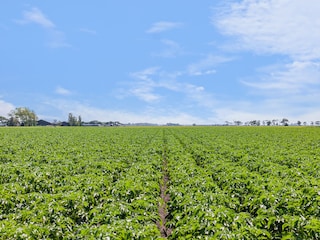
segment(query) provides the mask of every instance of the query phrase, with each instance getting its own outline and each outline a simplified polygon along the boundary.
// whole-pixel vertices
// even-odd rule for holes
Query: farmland
[[[29,128],[0,128],[0,239],[158,239],[162,237],[174,239],[320,239],[320,128],[314,127],[130,127],[108,128],[65,127],[50,128],[33,127]]]

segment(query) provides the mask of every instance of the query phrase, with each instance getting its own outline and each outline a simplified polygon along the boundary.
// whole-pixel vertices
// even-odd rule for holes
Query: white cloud
[[[172,58],[177,56],[178,55],[182,53],[182,50],[180,46],[177,42],[171,40],[165,39],[164,39],[160,41],[164,44],[165,47],[166,48],[161,51],[157,53],[152,54],[159,57],[169,58]]]
[[[224,10],[220,9],[221,13],[213,20],[215,25],[224,33],[236,37],[240,45],[238,45],[241,49],[252,50],[260,53],[275,54],[282,54],[287,55],[296,60],[311,60],[320,58],[320,47],[319,43],[320,39],[320,5],[318,0],[299,1],[283,0],[247,0],[238,2],[226,2]]]
[[[320,3],[316,0],[301,1],[279,0],[244,0],[240,1],[229,1],[225,3],[223,8],[218,10],[213,22],[221,32],[229,36],[235,41],[223,48],[233,51],[250,51],[263,56],[277,55],[278,59],[282,57],[282,63],[275,65],[262,67],[252,76],[241,82],[252,89],[249,93],[256,98],[249,108],[239,107],[232,111],[232,106],[224,114],[236,117],[237,115],[250,117],[252,112],[264,117],[268,113],[289,118],[310,121],[315,117],[319,116],[318,103],[320,88],[320,19]]]
[[[55,28],[55,24],[48,18],[43,14],[41,10],[35,7],[34,6],[31,10],[25,11],[23,13],[23,20],[18,21],[23,24],[28,23],[34,23],[39,25],[42,27],[47,29],[51,29]]]
[[[15,106],[12,104],[0,99],[0,116],[8,117],[7,116],[9,112],[10,114],[10,111],[15,109]]]
[[[241,81],[245,84],[251,87],[262,90],[266,91],[266,93],[271,93],[268,91],[277,91],[282,93],[301,93],[305,94],[309,89],[312,90],[320,85],[320,62],[304,61],[296,61],[284,65],[276,66],[272,66],[262,69],[262,76],[259,78],[262,80],[253,82],[247,81]]]
[[[181,23],[177,22],[160,21],[153,24],[150,29],[147,30],[147,33],[158,33],[171,30],[177,28],[181,27],[182,25]]]
[[[187,71],[189,75],[199,76],[202,75],[207,75],[216,73],[216,71],[214,68],[219,64],[226,62],[231,61],[231,58],[222,57],[220,56],[216,56],[212,54],[209,54],[204,58],[195,63],[191,64],[187,67]]]
[[[55,93],[58,93],[56,94],[67,96],[72,94],[73,93],[69,90],[59,86],[55,89]]]
[[[93,35],[96,35],[98,33],[96,31],[91,29],[85,28],[80,28],[80,30],[81,32]]]
[[[241,121],[244,123],[248,121],[255,120],[261,120],[274,119],[274,117],[265,114],[257,113],[242,109],[226,108],[219,108],[215,110],[216,120],[216,122],[220,123],[224,123],[226,121],[232,122],[237,121]]]
[[[49,32],[51,40],[49,41],[47,45],[52,48],[61,48],[70,47],[72,46],[68,43],[67,43],[65,35],[63,32],[56,30],[54,31]]]
[[[34,7],[30,10],[24,11],[22,20],[17,20],[16,22],[20,24],[27,24],[31,23],[36,24],[42,27],[48,34],[50,38],[50,40],[47,44],[48,46],[53,48],[70,47],[70,44],[67,43],[65,38],[65,34],[56,28],[55,24],[39,9],[35,7]]]
[[[162,97],[154,92],[154,88],[155,88],[157,84],[155,82],[152,78],[152,76],[156,74],[159,68],[155,67],[152,68],[148,68],[144,70],[137,72],[131,74],[131,76],[137,80],[134,84],[134,85],[129,91],[131,95],[133,95],[146,102],[153,102],[157,101]]]
[[[123,123],[155,123],[159,124],[174,123],[186,124],[199,123],[204,123],[204,120],[192,115],[175,109],[165,108],[146,108],[139,111],[132,111],[120,110],[106,109],[94,107],[77,101],[56,100],[52,100],[47,102],[47,106],[51,107],[59,111],[62,115],[67,117],[68,113],[72,113],[76,116],[80,115],[84,121],[96,120],[103,121],[119,121]],[[44,115],[43,118],[48,119]]]
[[[130,75],[138,79],[145,81],[149,81],[151,80],[150,76],[155,75],[159,69],[159,67],[150,67],[152,68],[147,68],[141,71],[135,72]]]
[[[154,93],[152,87],[144,86],[138,86],[130,91],[131,93],[140,99],[146,102],[153,102],[157,101],[162,97],[159,95]]]
[[[181,72],[177,72],[169,73],[165,71],[160,71],[160,68],[147,68],[147,69],[137,72],[130,74],[136,81],[132,84],[133,86],[129,91],[131,96],[133,95],[146,102],[151,103],[158,102],[163,99],[170,98],[171,94],[170,92],[159,94],[156,92],[160,89],[164,89],[176,93],[181,93],[184,101],[204,107],[211,108],[215,104],[215,100],[211,94],[207,93],[204,87],[180,81],[176,80],[184,74]]]
[[[217,102],[213,95],[210,93],[208,93],[204,87],[192,84],[186,83],[179,83],[178,86],[179,86],[178,91],[184,93],[185,96],[188,101],[192,103],[193,107],[195,104],[198,109],[203,108],[203,112],[204,111],[210,110],[215,107]]]

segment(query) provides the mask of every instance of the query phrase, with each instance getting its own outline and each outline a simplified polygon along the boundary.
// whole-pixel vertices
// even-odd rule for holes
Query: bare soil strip
[[[162,169],[163,174],[163,178],[162,182],[160,186],[160,197],[161,199],[159,203],[159,206],[158,210],[160,218],[160,221],[157,222],[157,226],[160,231],[161,235],[161,237],[166,238],[171,234],[172,230],[172,229],[166,227],[167,217],[168,215],[167,204],[170,199],[170,197],[168,193],[167,192],[169,177],[167,169],[166,149],[164,147],[163,158],[163,171]]]

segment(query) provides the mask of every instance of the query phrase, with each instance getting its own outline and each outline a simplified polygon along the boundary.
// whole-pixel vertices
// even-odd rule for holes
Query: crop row
[[[2,239],[63,239],[81,238],[104,239],[108,238],[125,239],[155,236],[161,236],[155,223],[159,220],[158,212],[159,192],[159,182],[161,178],[161,152],[155,150],[154,145],[158,143],[156,132],[149,132],[145,135],[145,130],[127,132],[98,129],[66,129],[58,128],[50,129],[4,129],[2,133],[0,160],[0,235]]]
[[[170,147],[169,164],[171,184],[170,189],[171,200],[170,204],[171,219],[170,224],[176,228],[171,238],[203,237],[207,236],[216,239],[320,239],[320,185],[319,172],[314,169],[319,167],[319,148],[315,147],[319,145],[319,135],[307,129],[243,128],[215,128],[195,129],[187,128],[170,131]],[[309,133],[302,138],[300,134]],[[319,129],[310,129],[317,132]]]
[[[135,128],[58,128],[0,128],[0,239],[157,239],[162,235],[157,227],[163,219],[159,216],[159,206],[166,206],[167,215],[165,222],[169,234],[168,239],[320,239],[320,128],[270,127],[173,127]],[[170,177],[165,187],[171,199],[163,205],[162,191],[165,177]]]

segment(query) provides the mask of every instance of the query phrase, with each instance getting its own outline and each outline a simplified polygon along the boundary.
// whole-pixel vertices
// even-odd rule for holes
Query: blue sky
[[[35,111],[39,118],[50,120],[67,120],[68,114],[81,115],[83,120],[118,121],[123,123],[146,122],[154,123],[211,124],[237,120],[244,121],[288,118],[290,122],[320,120],[320,2],[316,0],[243,0],[191,1],[173,0],[149,1],[145,0],[131,1],[39,1],[13,1],[1,2],[0,15],[0,85],[0,115],[5,116],[15,107],[27,107]]]

